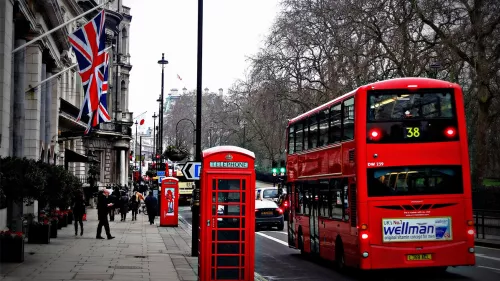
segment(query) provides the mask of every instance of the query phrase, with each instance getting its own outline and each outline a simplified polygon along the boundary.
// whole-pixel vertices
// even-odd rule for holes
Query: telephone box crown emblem
[[[233,158],[234,157],[230,154],[227,154],[225,158],[227,160],[232,160]]]

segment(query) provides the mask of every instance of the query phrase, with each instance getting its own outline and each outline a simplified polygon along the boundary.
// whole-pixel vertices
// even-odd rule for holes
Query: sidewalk
[[[500,248],[500,236],[494,235],[485,235],[485,237],[484,239],[480,238],[475,238],[475,245],[479,246],[495,248]],[[482,237],[481,233],[479,236]]]
[[[119,222],[120,216],[116,217],[114,222],[110,222],[111,233],[116,238],[112,240],[95,240],[97,225],[97,209],[87,209],[87,220],[84,224],[84,235],[74,237],[74,226],[68,226],[58,231],[58,238],[51,240],[50,244],[45,245],[37,244],[25,244],[25,263],[18,264],[0,263],[0,280],[5,281],[15,280],[20,281],[28,280],[32,281],[59,280],[118,280],[131,281],[198,280],[197,274],[198,258],[190,256],[191,233],[187,225],[180,221],[179,227],[158,227],[158,218],[155,225],[150,225],[145,215],[139,213],[137,221],[131,221],[131,212],[129,212],[126,222]]]

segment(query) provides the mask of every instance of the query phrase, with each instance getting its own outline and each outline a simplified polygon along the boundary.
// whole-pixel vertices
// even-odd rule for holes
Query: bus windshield
[[[410,92],[406,90],[378,91],[369,91],[368,96],[368,121],[393,121],[427,119],[451,119],[455,117],[454,102],[453,97],[450,90],[446,89],[442,89],[439,91],[431,91],[426,89],[421,91],[414,92]]]
[[[415,167],[398,167],[378,168],[368,169],[368,197],[399,196],[431,195],[448,194],[463,194],[462,174],[460,166],[417,166]]]

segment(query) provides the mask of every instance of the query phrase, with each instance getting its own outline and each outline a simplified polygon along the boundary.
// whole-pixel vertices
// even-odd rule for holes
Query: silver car
[[[255,214],[256,230],[257,230],[263,227],[277,227],[281,232],[284,228],[284,221],[283,210],[279,208],[275,202],[268,200],[256,200],[255,205]]]

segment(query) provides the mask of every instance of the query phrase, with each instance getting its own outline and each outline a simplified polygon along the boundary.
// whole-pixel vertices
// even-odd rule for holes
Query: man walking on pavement
[[[154,220],[157,212],[157,207],[158,203],[156,198],[153,196],[153,192],[151,191],[150,191],[148,196],[146,197],[145,202],[147,209],[150,225],[152,225],[154,224]]]
[[[111,239],[116,238],[111,235],[110,230],[108,219],[108,216],[109,208],[113,206],[113,204],[108,202],[108,199],[109,193],[107,190],[103,190],[99,192],[97,206],[99,223],[98,225],[96,239],[104,239],[101,235],[103,225],[104,226],[106,233],[108,239]]]

